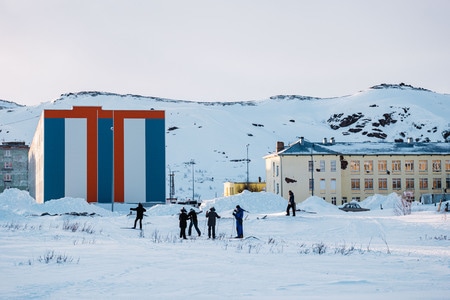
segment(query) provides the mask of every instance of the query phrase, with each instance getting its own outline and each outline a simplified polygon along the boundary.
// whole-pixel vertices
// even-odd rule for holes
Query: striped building
[[[38,203],[65,197],[84,198],[88,202],[111,203],[112,198],[115,202],[142,203],[165,203],[165,111],[147,110],[104,110],[100,107],[74,107],[70,110],[44,110],[39,121],[29,152],[29,183],[30,193]]]

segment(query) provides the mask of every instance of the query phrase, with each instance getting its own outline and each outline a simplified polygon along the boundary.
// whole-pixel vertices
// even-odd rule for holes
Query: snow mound
[[[325,213],[337,213],[341,212],[338,208],[338,207],[332,204],[327,202],[321,198],[316,196],[311,196],[304,201],[299,204],[297,204],[297,209],[303,210],[308,212]]]
[[[81,213],[96,214],[103,216],[111,215],[111,212],[92,204],[87,203],[84,199],[78,198],[63,198],[46,202],[43,204],[38,204],[29,194],[29,192],[13,188],[6,190],[0,194],[0,218],[3,218],[14,215],[22,216],[37,215],[41,215],[47,213],[52,215],[59,214]]]
[[[250,192],[246,190],[241,193],[233,196],[223,197],[203,201],[200,208],[205,211],[213,206],[220,215],[221,212],[225,214],[231,213],[235,208],[238,205],[245,210],[253,214],[264,214],[285,211],[287,204],[287,200],[278,195],[266,192]]]
[[[371,196],[360,202],[361,207],[368,208],[372,210],[377,210],[381,209],[381,207],[384,209],[393,209],[400,199],[400,196],[396,193],[392,193],[386,196],[377,194],[373,196]]]

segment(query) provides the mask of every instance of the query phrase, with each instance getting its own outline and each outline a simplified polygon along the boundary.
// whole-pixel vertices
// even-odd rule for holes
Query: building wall
[[[396,155],[337,155],[332,154],[328,155],[313,155],[314,166],[312,174],[309,166],[311,155],[298,155],[284,156],[272,155],[266,157],[266,173],[267,191],[278,194],[287,199],[289,189],[294,192],[296,201],[301,202],[313,194],[324,199],[328,202],[339,205],[352,200],[362,200],[375,194],[387,195],[393,192],[400,193],[407,189],[413,192],[415,200],[419,201],[422,194],[441,193],[446,188],[450,188],[450,154],[438,155],[416,155],[412,154]],[[440,161],[441,171],[433,171],[432,165]],[[378,161],[386,161],[386,169],[379,169]],[[385,180],[387,188],[380,188],[379,180]],[[419,163],[428,165],[427,170],[419,170]],[[393,170],[393,161],[398,161],[399,170]],[[410,165],[411,161],[413,165],[413,171],[406,170],[406,164]],[[351,166],[359,161],[359,172]],[[314,191],[310,187],[310,179],[314,177]],[[426,188],[419,185],[424,182],[425,178],[429,184]],[[335,171],[331,170],[333,160],[336,166]],[[440,187],[432,185],[440,180]],[[365,162],[369,167],[372,162],[372,168],[364,168]],[[393,184],[394,180],[399,183],[399,187]],[[331,185],[332,181],[335,181],[335,188]],[[407,181],[414,186],[407,186]]]
[[[27,159],[29,148],[24,142],[3,142],[0,146],[0,193],[9,188],[17,188],[23,190],[28,190],[28,159]]]
[[[42,186],[33,184],[33,193],[38,203],[64,197],[84,198],[89,202],[111,203],[112,198],[117,202],[150,202],[165,203],[165,127],[163,111],[105,111],[98,107],[75,107],[71,110],[47,110],[43,112],[42,122],[38,126],[33,141],[29,164],[33,164],[33,176],[37,182],[42,181]],[[36,158],[40,156],[44,158],[40,164]]]
[[[266,182],[249,182],[248,184],[245,182],[225,182],[224,185],[224,196],[230,196],[241,193],[245,190],[248,190],[252,192],[258,192],[265,191],[266,186]]]

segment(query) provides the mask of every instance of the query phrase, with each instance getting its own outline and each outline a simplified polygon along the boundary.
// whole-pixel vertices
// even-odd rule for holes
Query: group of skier
[[[198,227],[198,221],[197,214],[199,214],[203,211],[196,212],[192,207],[188,215],[184,206],[180,211],[179,218],[180,238],[186,239],[186,235],[187,221],[189,220],[191,221],[189,225],[188,234],[190,236],[192,232],[192,226],[197,230],[198,236],[201,236],[201,233]],[[222,217],[217,213],[215,208],[211,207],[206,213],[205,215],[207,219],[208,231],[208,238],[216,239],[216,229],[217,219]],[[236,220],[236,228],[237,234],[236,238],[243,238],[243,219],[244,211],[238,204],[233,212],[233,215]]]
[[[192,232],[192,227],[194,227],[199,237],[201,236],[201,232],[198,226],[198,214],[202,213],[202,211],[196,212],[192,207],[188,214],[187,211],[184,207],[180,211],[179,218],[180,238],[187,239],[186,234],[186,228],[188,228],[188,235],[191,236]],[[208,238],[216,239],[216,220],[221,217],[217,213],[215,208],[211,207],[206,213],[208,229]],[[236,222],[236,228],[237,236],[234,238],[243,238],[243,219],[245,210],[240,207],[240,205],[237,205],[232,214],[235,218]],[[136,211],[136,217],[133,229],[135,229],[138,221],[140,221],[140,229],[142,229],[142,219],[146,210],[140,202],[136,208],[130,208],[130,211]],[[296,207],[293,192],[289,190],[289,196],[288,205],[286,209],[286,215],[290,216],[290,210],[292,210],[292,215],[295,216]],[[189,228],[187,224],[188,219],[190,221]]]

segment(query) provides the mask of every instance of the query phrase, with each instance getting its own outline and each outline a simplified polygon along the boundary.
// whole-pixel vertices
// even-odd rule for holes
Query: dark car
[[[364,211],[368,211],[371,209],[363,208],[357,203],[346,203],[344,206],[339,208],[340,209],[347,212],[357,212]]]

